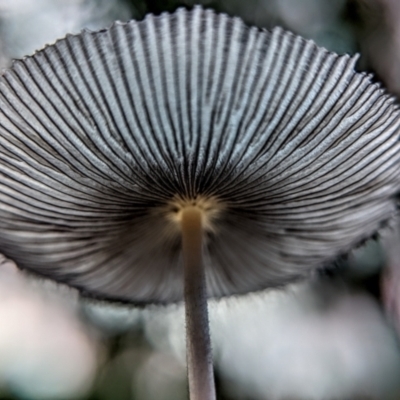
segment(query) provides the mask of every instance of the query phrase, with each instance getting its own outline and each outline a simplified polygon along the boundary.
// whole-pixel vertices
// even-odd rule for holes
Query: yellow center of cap
[[[183,210],[189,207],[198,209],[201,214],[201,224],[204,231],[215,231],[215,221],[221,212],[225,208],[223,203],[220,202],[217,198],[213,197],[196,196],[195,198],[183,198],[176,196],[167,205],[164,210],[166,214],[167,219],[175,224],[180,228],[182,221]]]

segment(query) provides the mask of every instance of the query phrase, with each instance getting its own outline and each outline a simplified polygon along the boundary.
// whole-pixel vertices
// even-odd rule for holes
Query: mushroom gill
[[[335,55],[309,41],[278,28],[269,31],[247,26],[239,19],[197,8],[156,17],[149,14],[144,21],[117,22],[107,29],[67,37],[17,62],[0,77],[0,250],[22,268],[81,289],[83,293],[105,299],[138,303],[166,303],[183,299],[181,241],[177,222],[184,205],[197,204],[204,216],[204,262],[208,295],[216,297],[264,289],[304,277],[373,234],[396,213],[395,197],[400,185],[399,111],[393,100],[367,74],[354,72],[355,57]]]

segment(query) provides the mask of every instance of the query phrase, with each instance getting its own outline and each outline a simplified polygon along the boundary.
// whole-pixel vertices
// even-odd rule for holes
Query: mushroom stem
[[[202,211],[196,207],[192,206],[183,208],[181,218],[182,240],[182,246],[184,266],[184,290],[186,321],[186,330],[187,362],[189,386],[190,400],[216,400],[211,344],[209,328],[206,286],[204,268],[202,260],[202,241],[203,237],[202,218]]]

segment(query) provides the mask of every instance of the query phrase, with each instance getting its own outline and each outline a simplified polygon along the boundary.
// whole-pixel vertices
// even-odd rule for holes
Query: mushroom
[[[173,14],[149,15],[143,21],[117,22],[108,29],[69,36],[13,64],[0,78],[0,251],[17,263],[20,268],[79,289],[85,296],[140,305],[186,301],[189,388],[192,400],[215,399],[207,310],[207,298],[249,293],[305,278],[388,225],[396,213],[396,198],[400,185],[399,111],[393,100],[367,74],[354,72],[356,57],[339,56],[278,27],[270,31],[247,26],[240,20],[197,7],[190,11],[180,9]]]

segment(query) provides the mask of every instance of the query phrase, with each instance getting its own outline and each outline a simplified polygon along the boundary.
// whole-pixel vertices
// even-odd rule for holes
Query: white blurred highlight
[[[220,311],[216,342],[220,343],[219,354],[219,364],[225,376],[239,387],[246,387],[258,399],[281,399],[292,398],[308,400],[355,398],[383,399],[398,398],[400,387],[397,377],[400,372],[400,359],[395,338],[385,322],[376,303],[368,295],[347,293],[334,287],[335,293],[319,293],[298,285],[292,293],[276,293],[275,298],[268,301],[263,301],[254,297],[246,307],[239,303]],[[222,340],[230,335],[230,340]]]
[[[108,336],[116,335],[126,333],[139,326],[141,321],[142,311],[141,309],[115,304],[108,304],[105,302],[96,302],[86,299],[81,306],[85,316],[90,322],[92,324],[98,328],[103,335]]]
[[[223,379],[225,389],[232,399],[252,398],[262,400],[280,400],[293,399],[300,400],[361,399],[380,400],[398,399],[400,395],[400,354],[394,333],[387,324],[376,302],[366,294],[353,293],[338,285],[323,283],[295,285],[284,291],[274,291],[211,303],[210,314],[212,338],[216,365]],[[184,325],[182,308],[172,308],[149,312],[146,318],[148,338],[160,351],[173,353],[183,363],[185,359]]]
[[[0,19],[1,27],[0,31],[3,50],[9,59],[18,58],[28,55],[41,48],[70,33],[78,33],[84,28],[96,30],[111,24],[115,20],[129,20],[132,16],[130,10],[126,4],[116,1],[100,0],[0,0]]]
[[[97,366],[95,343],[82,326],[72,312],[63,306],[62,300],[57,301],[53,294],[51,303],[28,284],[12,262],[8,261],[0,265],[0,384],[22,397],[32,399],[53,399],[76,398],[85,394],[90,388],[93,382]]]

